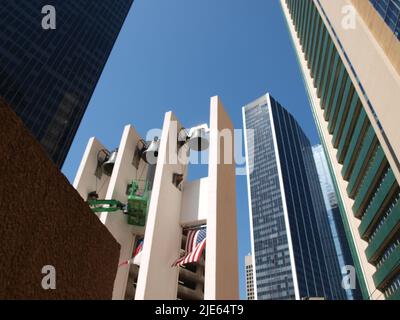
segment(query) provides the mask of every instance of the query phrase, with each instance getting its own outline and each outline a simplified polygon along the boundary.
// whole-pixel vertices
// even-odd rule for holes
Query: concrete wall
[[[400,75],[400,42],[382,18],[369,1],[363,0],[350,0],[371,31],[393,65],[396,70]]]
[[[400,133],[398,121],[400,114],[399,102],[400,98],[400,74],[396,71],[395,66],[381,45],[381,38],[372,36],[371,30],[366,24],[362,17],[365,13],[366,4],[357,3],[350,0],[320,0],[321,6],[329,18],[331,24],[345,51],[339,49],[339,53],[360,97],[364,107],[398,182],[400,183],[400,165],[399,161],[400,149]],[[375,286],[372,280],[372,274],[376,269],[366,261],[365,254],[366,242],[360,239],[358,228],[360,221],[355,221],[351,208],[354,202],[346,196],[348,220],[351,224],[358,249],[362,252],[360,257],[366,276],[367,283],[374,299],[381,296],[378,290],[374,292]],[[356,28],[348,30],[344,28],[342,23],[343,15],[341,7],[354,3],[359,11],[357,18]],[[341,181],[342,200],[346,193],[347,182]],[[364,90],[376,114],[371,109],[362,90]],[[350,65],[345,58],[344,52],[348,57],[352,64]],[[337,171],[337,177],[341,177],[338,166]],[[337,48],[339,48],[337,40],[333,37]],[[333,160],[336,152],[331,150]],[[317,7],[323,17],[321,8]],[[325,139],[330,139],[328,134]],[[359,82],[363,85],[362,89]]]
[[[159,150],[150,205],[149,209],[140,270],[139,271],[138,281],[135,298],[136,300],[151,299],[160,299],[175,300],[177,296],[179,270],[178,267],[170,267],[179,256],[181,244],[182,232],[180,221],[181,212],[182,192],[172,184],[173,173],[185,173],[186,166],[180,164],[175,161],[170,156],[177,153],[177,134],[173,129],[174,125],[181,127],[176,118],[170,111],[165,116]]]
[[[209,189],[208,178],[203,178],[195,181],[185,182],[183,189],[183,193],[181,211],[181,222],[182,226],[189,226],[198,224],[202,224],[206,223],[208,214],[209,198]]]
[[[351,4],[351,0],[320,0],[321,6],[329,18],[330,22],[346,53],[351,62],[352,66],[347,63],[343,51],[339,49],[340,55],[360,97],[366,112],[375,130],[379,140],[397,179],[400,184],[400,164],[399,160],[400,150],[400,132],[398,122],[400,115],[399,100],[400,102],[400,74],[397,73],[392,63],[379,44],[379,41],[373,38],[370,30],[360,15],[357,15],[356,29],[344,29],[342,23],[344,16],[341,9],[345,6]],[[368,105],[368,101],[362,91],[363,91],[358,83],[360,81],[374,109],[384,131],[384,134],[380,129],[375,116]],[[341,48],[331,30],[330,31],[337,48]],[[317,5],[324,20],[326,20],[319,5]]]
[[[0,166],[0,299],[110,299],[112,295],[113,285],[118,263],[120,246],[91,210],[48,157],[40,145],[31,135],[11,109],[0,100],[0,117],[2,121],[0,128],[0,152],[2,159]],[[41,285],[44,275],[41,271],[44,265],[53,265],[56,270],[56,290],[44,290]]]
[[[131,125],[126,125],[124,129],[118,149],[118,153],[111,177],[107,177],[104,173],[97,181],[95,174],[97,163],[97,152],[105,147],[95,138],[90,139],[83,157],[74,182],[74,186],[85,200],[89,191],[97,190],[100,199],[114,199],[126,204],[127,200],[126,190],[129,183],[134,179],[139,179],[140,189],[144,188],[144,180],[147,174],[147,165],[142,159],[137,170],[134,166],[133,161],[136,148],[141,138]],[[127,222],[127,216],[122,213],[122,210],[117,212],[109,213],[105,212],[98,214],[99,219],[107,228],[121,246],[119,260],[120,262],[128,260],[132,258],[136,236],[144,234],[144,227],[131,226]],[[114,284],[113,299],[122,300],[125,298],[126,290],[128,284],[129,270],[128,266],[123,266],[118,269]],[[111,152],[114,148],[109,149]]]
[[[93,136],[89,141],[79,167],[73,183],[74,187],[85,201],[87,199],[89,192],[96,191],[100,199],[105,199],[106,194],[110,180],[110,177],[104,174],[101,175],[99,180],[95,175],[97,164],[97,156],[101,150],[107,149]]]
[[[128,184],[134,179],[145,179],[147,172],[147,164],[141,160],[137,171],[132,163],[136,147],[139,142],[140,137],[132,126],[128,125],[124,128],[116,161],[107,191],[106,199],[116,199],[126,204],[127,198],[126,192]],[[121,213],[116,214],[112,213],[102,213],[100,219],[105,224],[107,228],[113,235],[121,246],[120,261],[125,261],[132,258],[136,235],[144,235],[144,227],[139,227],[128,225],[127,220],[127,216]],[[120,267],[117,273],[114,286],[113,299],[124,299],[129,275],[129,268],[125,267]],[[139,186],[143,188],[144,186],[141,180]]]
[[[233,126],[218,97],[212,97],[210,108],[210,140],[208,177],[195,181],[185,182],[187,163],[174,160],[177,153],[177,133],[181,127],[172,113],[168,112],[165,116],[151,200],[146,228],[142,258],[135,299],[167,299],[172,300],[177,298],[179,267],[170,267],[179,256],[182,237],[182,228],[186,226],[193,226],[207,223],[206,257],[205,262],[204,299],[239,299],[238,277],[236,206],[235,165],[233,161]],[[173,173],[184,174],[183,190],[176,188],[172,182]],[[218,133],[225,129],[229,132],[232,139],[220,139]]]
[[[209,209],[207,221],[207,240],[206,257],[205,280],[205,289],[204,298],[210,300],[219,299],[239,299],[238,278],[238,258],[236,212],[236,196],[235,165],[233,159],[233,146],[234,139],[232,122],[227,114],[219,97],[216,96],[211,98],[210,107],[210,140],[208,182],[209,186]],[[226,139],[219,137],[223,130],[231,132],[232,140]]]

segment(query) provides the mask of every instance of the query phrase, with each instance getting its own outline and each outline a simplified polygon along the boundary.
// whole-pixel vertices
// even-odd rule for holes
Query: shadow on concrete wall
[[[0,299],[111,299],[114,280],[118,263],[120,246],[54,164],[50,160],[41,146],[34,138],[11,109],[0,99],[0,269]],[[53,265],[56,271],[56,290],[43,290],[42,281],[46,274],[41,274],[44,265]]]

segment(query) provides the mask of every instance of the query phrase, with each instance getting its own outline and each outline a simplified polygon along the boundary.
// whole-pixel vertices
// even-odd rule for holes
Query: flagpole
[[[201,225],[189,227],[183,227],[184,232],[185,231],[196,230],[201,229],[206,227],[206,224],[203,224]]]

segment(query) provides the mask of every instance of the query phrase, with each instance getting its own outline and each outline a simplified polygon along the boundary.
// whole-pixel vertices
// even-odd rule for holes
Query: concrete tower
[[[110,177],[104,174],[96,176],[99,151],[104,150],[104,146],[95,138],[90,139],[73,185],[86,201],[95,190],[99,199],[116,200],[123,204],[127,202],[127,186],[136,178],[139,182],[139,190],[144,189],[143,176],[151,186],[146,226],[133,226],[127,223],[129,218],[121,212],[102,212],[97,215],[121,245],[120,262],[131,259],[139,240],[144,238],[139,267],[135,264],[120,267],[115,280],[113,299],[238,299],[238,287],[236,214],[235,165],[233,161],[233,126],[218,97],[212,97],[210,108],[210,124],[186,130],[171,111],[166,113],[162,130],[158,143],[158,154],[154,165],[150,165],[137,155],[144,143],[131,125],[125,127],[112,172]],[[171,267],[185,247],[187,229],[205,225],[207,229],[205,254],[198,262],[181,267]],[[198,144],[191,144],[198,128],[202,128],[203,133],[208,133],[208,176],[194,181],[187,181],[189,167],[187,157]]]

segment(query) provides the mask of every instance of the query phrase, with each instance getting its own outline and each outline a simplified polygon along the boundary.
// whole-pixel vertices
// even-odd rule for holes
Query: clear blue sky
[[[269,92],[296,117],[313,143],[319,142],[300,73],[278,0],[135,0],[133,6],[98,84],[63,168],[63,172],[72,183],[89,137],[95,136],[111,149],[119,144],[123,128],[127,124],[132,124],[144,137],[149,129],[161,128],[165,111],[173,110],[183,124],[189,126],[209,121],[209,98],[219,94],[236,128],[242,128],[241,107],[264,94]],[[246,180],[243,176],[237,178],[237,202],[239,245],[239,262],[241,297],[245,297],[244,278],[244,257],[250,250],[250,240]]]

